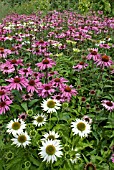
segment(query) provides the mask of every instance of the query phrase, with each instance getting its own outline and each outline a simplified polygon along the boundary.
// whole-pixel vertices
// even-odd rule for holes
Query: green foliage
[[[13,9],[16,13],[21,14],[29,14],[34,13],[40,10],[40,11],[44,11],[44,12],[49,10],[50,7],[49,4],[48,0],[34,0],[27,2],[27,1],[21,4],[16,4]]]
[[[1,22],[3,18],[10,14],[12,11],[11,7],[7,4],[4,4],[4,2],[0,1],[0,22]]]

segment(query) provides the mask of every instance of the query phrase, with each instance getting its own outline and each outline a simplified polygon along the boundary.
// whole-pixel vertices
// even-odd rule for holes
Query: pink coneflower
[[[49,84],[42,84],[42,86],[38,88],[38,95],[44,98],[49,96],[53,94],[51,93],[54,93],[56,91],[52,88],[54,87],[50,84],[52,83],[47,83]]]
[[[60,74],[56,71],[52,71],[48,73],[48,77],[52,77],[57,75]]]
[[[51,82],[52,86],[57,87],[63,88],[62,87],[66,81],[67,82],[69,81],[62,77],[60,78],[55,78],[50,81],[50,84]]]
[[[112,160],[112,163],[114,163],[114,154],[112,154],[110,159]]]
[[[10,91],[7,87],[3,86],[0,86],[0,100],[4,101],[5,99],[10,100],[9,95],[11,95]]]
[[[31,93],[26,94],[22,95],[22,99],[25,101],[27,101],[33,99],[33,94]]]
[[[111,59],[110,61],[110,57],[106,55],[101,56],[99,59],[97,59],[95,63],[98,65],[96,66],[100,66],[102,68],[106,67],[110,67],[113,63],[113,62]]]
[[[73,70],[74,69],[77,71],[83,70],[82,69],[87,67],[89,65],[87,64],[86,63],[82,61],[83,62],[81,62],[75,66],[73,66]]]
[[[88,54],[86,58],[88,59],[86,60],[90,60],[93,59],[95,62],[100,56],[100,54],[98,54],[98,48],[92,48],[94,49],[90,49],[90,53]]]
[[[0,114],[4,113],[10,109],[9,107],[12,102],[12,100],[7,100],[6,98],[4,101],[0,101]]]
[[[19,66],[17,65],[23,66],[23,61],[24,60],[20,59],[15,60],[17,59],[14,59],[6,61],[14,66]]]
[[[99,46],[102,48],[106,49],[110,49],[111,47],[107,44],[100,44]]]
[[[77,95],[77,91],[71,87],[74,87],[72,85],[68,86],[69,85],[64,85],[61,89],[60,87],[61,94],[62,92],[62,97],[66,99],[67,101],[71,101],[70,100],[73,95],[76,96]]]
[[[0,58],[7,58],[8,55],[11,54],[11,50],[2,48],[1,46],[0,48]]]
[[[37,79],[41,79],[45,76],[44,73],[37,72],[33,72],[32,75],[32,77]]]
[[[23,68],[18,70],[19,74],[23,76],[28,77],[30,74],[31,76],[33,72],[31,68],[29,67],[27,68]]]
[[[59,103],[61,103],[65,102],[65,98],[61,96],[63,94],[57,94],[53,96],[52,97],[52,98],[57,100],[61,102]]]
[[[11,91],[13,89],[22,90],[22,87],[25,87],[25,89],[27,85],[27,81],[24,77],[20,77],[16,76],[15,78],[6,79],[6,81],[10,82],[10,84],[8,86]]]
[[[111,72],[111,74],[114,74],[114,68]]]
[[[86,121],[90,124],[92,124],[92,120],[88,115],[84,115],[82,119]]]
[[[25,113],[23,113],[19,115],[18,118],[23,120],[24,121],[25,121],[28,115]]]
[[[0,72],[1,70],[3,74],[5,74],[8,73],[6,74],[13,73],[15,70],[15,68],[13,67],[14,66],[7,62],[5,63],[4,63],[0,65]]]
[[[33,80],[35,79],[30,79],[28,82],[26,87],[28,92],[33,93],[35,90],[37,93],[38,87],[39,87],[43,84],[38,80],[40,79],[37,79]]]
[[[114,109],[114,102],[108,100],[105,100],[101,101],[103,106],[109,111],[113,111]]]
[[[36,64],[36,66],[38,66],[40,70],[44,70],[48,68],[52,68],[53,65],[56,65],[54,61],[52,59],[48,58],[44,59],[43,60],[43,61],[39,63]]]

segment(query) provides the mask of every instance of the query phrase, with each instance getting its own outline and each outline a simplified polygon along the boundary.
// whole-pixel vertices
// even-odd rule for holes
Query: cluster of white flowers
[[[7,132],[10,134],[12,134],[14,138],[10,139],[14,142],[11,144],[14,144],[18,146],[16,147],[21,147],[19,146],[25,147],[30,144],[30,140],[31,140],[29,135],[28,135],[26,131],[24,131],[26,127],[26,125],[24,121],[18,118],[18,119],[11,120],[8,124],[6,128],[7,128]]]
[[[59,138],[59,134],[57,133],[54,132],[56,131],[48,131],[50,132],[43,135],[43,139],[41,139],[42,143],[42,145],[39,150],[40,150],[40,153],[39,154],[42,159],[43,157],[43,161],[51,162],[54,163],[52,162],[57,161],[57,157],[61,157],[63,155],[62,150],[61,152],[62,147],[60,143],[60,140],[57,138]]]

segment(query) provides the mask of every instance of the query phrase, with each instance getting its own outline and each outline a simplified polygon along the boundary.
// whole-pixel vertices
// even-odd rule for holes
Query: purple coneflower
[[[53,95],[51,94],[55,92],[55,90],[51,84],[49,83],[47,84],[42,84],[42,86],[38,88],[38,95],[44,98],[50,96],[48,95]]]
[[[44,59],[43,60],[43,61],[39,63],[36,64],[36,66],[38,66],[40,70],[44,70],[48,68],[52,68],[53,65],[56,65],[54,61],[52,59],[48,58]]]
[[[72,85],[68,86],[69,85],[65,85],[61,88],[60,89],[61,93],[62,91],[62,97],[66,99],[67,101],[71,101],[70,100],[73,95],[76,96],[77,95],[77,91],[76,90],[72,88]]]
[[[28,82],[27,87],[26,87],[28,92],[33,93],[35,90],[37,93],[38,87],[39,87],[43,84],[38,80],[40,79],[36,79],[34,80],[35,79],[30,79]]]
[[[12,100],[7,100],[6,98],[4,101],[0,101],[0,114],[4,113],[10,109],[9,107],[12,102]]]
[[[87,67],[89,65],[87,64],[86,63],[82,61],[83,62],[81,62],[75,66],[73,66],[73,70],[74,69],[77,71],[83,70],[82,69]]]
[[[30,74],[31,76],[33,72],[31,68],[29,67],[27,68],[23,68],[19,70],[18,71],[20,75],[28,77]]]
[[[114,102],[108,100],[105,100],[101,101],[103,106],[109,111],[113,111],[114,109]]]
[[[96,60],[95,63],[98,65],[96,66],[100,66],[102,68],[106,67],[110,67],[113,63],[112,59],[111,61],[110,58],[110,57],[106,55],[103,55],[103,56]]]
[[[13,89],[22,90],[22,87],[25,87],[25,89],[27,85],[27,81],[24,77],[20,77],[16,76],[16,77],[8,79],[5,80],[11,83],[8,85],[8,86],[11,91]]]

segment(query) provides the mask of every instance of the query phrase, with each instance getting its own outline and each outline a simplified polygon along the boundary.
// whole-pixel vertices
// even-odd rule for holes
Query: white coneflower
[[[6,128],[8,128],[7,131],[8,133],[12,133],[13,135],[23,132],[23,131],[26,127],[26,126],[25,122],[21,119],[14,119],[14,121],[12,120],[9,122]]]
[[[75,122],[71,122],[72,132],[73,130],[74,135],[78,135],[77,134],[82,138],[83,137],[87,137],[88,135],[91,131],[91,129],[90,131],[91,127],[90,125],[87,121],[83,120],[77,119],[76,120]]]
[[[45,137],[42,139],[41,138],[42,141],[49,140],[55,140],[59,138],[59,137],[58,133],[55,133],[55,131],[49,131],[49,133],[45,133],[43,136]]]
[[[38,115],[34,116],[34,119],[33,124],[39,127],[42,126],[46,123],[47,117],[43,114],[36,114]]]
[[[17,147],[23,146],[21,147],[26,147],[27,144],[28,146],[31,142],[29,141],[31,140],[29,134],[28,136],[27,132],[22,132],[13,136],[16,138],[10,139],[13,141],[12,145],[15,144],[13,145],[17,145]]]
[[[73,164],[77,162],[80,157],[80,154],[76,152],[79,150],[75,149],[72,149],[73,153],[71,156],[70,160],[72,163]]]
[[[62,148],[59,141],[55,140],[48,140],[44,142],[42,142],[43,147],[42,145],[40,148],[40,150],[41,150],[39,154],[41,157],[42,159],[43,157],[43,161],[51,162],[54,163],[52,162],[57,161],[57,157],[61,157],[62,155],[62,151],[61,150]]]
[[[46,101],[45,99],[41,105],[41,106],[45,112],[46,110],[47,112],[48,113],[58,112],[55,110],[59,110],[61,105],[60,103],[61,102],[55,99],[47,99]]]

